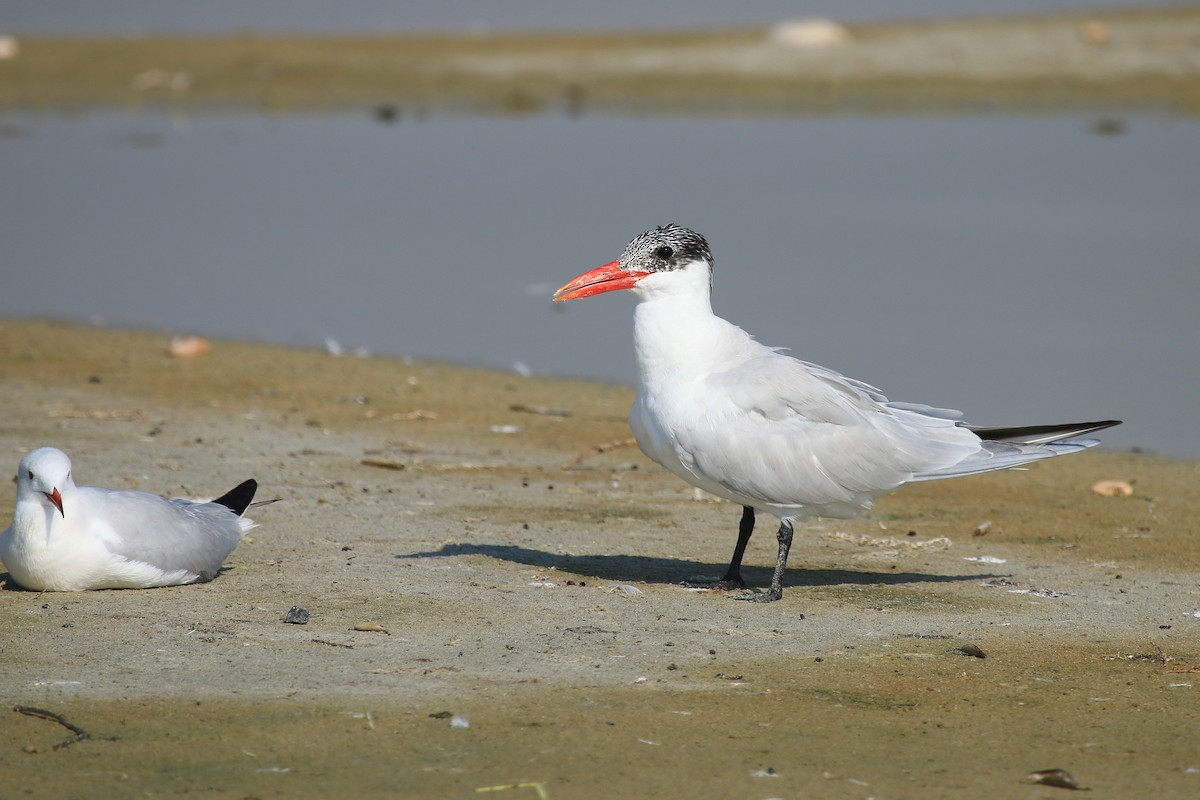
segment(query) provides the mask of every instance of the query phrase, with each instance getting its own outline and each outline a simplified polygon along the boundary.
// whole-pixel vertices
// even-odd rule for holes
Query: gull
[[[71,474],[72,464],[65,452],[49,446],[32,451],[20,461],[17,479],[17,501],[11,526],[0,535],[0,557],[14,582],[26,589],[44,591],[78,591],[108,588],[145,588],[210,581],[217,575],[224,561],[254,523],[243,516],[258,486],[254,480],[247,480],[223,496],[210,502],[165,498],[149,493],[75,485]]]
[[[658,227],[632,239],[619,259],[579,275],[555,292],[556,302],[627,289],[637,298],[633,331],[639,382],[629,421],[639,447],[648,457],[695,487],[743,506],[737,544],[720,588],[744,588],[739,568],[754,527],[756,509],[779,518],[777,560],[768,591],[742,593],[738,598],[766,602],[782,598],[782,582],[796,520],[815,517],[847,517],[871,506],[872,499],[908,483],[1005,469],[1052,456],[1078,452],[1099,443],[1083,435],[1119,424],[1117,420],[1018,427],[981,427],[961,422],[961,412],[926,405],[891,402],[875,387],[759,343],[749,333],[712,313],[711,298],[714,262],[706,239],[694,231],[674,224]]]

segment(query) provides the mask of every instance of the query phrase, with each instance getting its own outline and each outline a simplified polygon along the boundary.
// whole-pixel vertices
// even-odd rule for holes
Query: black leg
[[[728,590],[745,589],[745,584],[740,573],[741,563],[748,543],[753,532],[755,521],[755,513],[753,507],[743,506],[743,512],[739,526],[739,537],[729,566],[723,578],[716,581],[706,580],[687,581],[684,585],[696,588]]]
[[[739,528],[739,537],[730,563],[726,573],[721,582],[723,588],[744,588],[745,584],[740,574],[740,568],[744,555],[745,550],[753,532],[755,521],[755,513],[753,507],[744,506]]]
[[[748,593],[737,598],[759,602],[768,602],[779,600],[782,596],[782,580],[793,537],[793,528],[790,520],[783,519],[777,534],[778,546],[777,561],[769,590],[764,593]]]

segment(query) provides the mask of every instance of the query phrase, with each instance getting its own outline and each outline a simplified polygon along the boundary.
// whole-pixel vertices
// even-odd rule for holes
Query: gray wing
[[[950,467],[980,450],[980,438],[957,422],[958,412],[924,406],[890,403],[876,388],[776,352],[768,352],[708,378],[709,414],[676,427],[679,444],[695,473],[754,503],[779,506],[862,506],[875,495],[912,480],[917,473]]]
[[[111,490],[93,487],[80,487],[81,507],[91,521],[91,531],[103,540],[110,552],[132,561],[147,563],[167,572],[182,571],[198,575],[201,581],[211,580],[252,524],[224,506],[213,502],[199,503],[181,499],[169,500],[149,493]]]

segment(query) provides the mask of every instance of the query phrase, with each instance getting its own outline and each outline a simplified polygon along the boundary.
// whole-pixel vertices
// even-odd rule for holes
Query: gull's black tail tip
[[[1100,421],[1050,425],[1007,427],[985,427],[967,426],[983,440],[1022,444],[1045,444],[1080,437],[1121,424],[1121,420],[1104,420]]]
[[[229,509],[240,517],[250,505],[257,490],[257,482],[253,478],[245,481],[224,495],[212,501]]]

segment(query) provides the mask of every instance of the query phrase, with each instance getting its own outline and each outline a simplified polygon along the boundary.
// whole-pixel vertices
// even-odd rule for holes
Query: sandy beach
[[[1198,464],[1097,450],[1015,471],[905,488],[858,520],[817,522],[798,530],[782,602],[755,605],[682,585],[696,575],[720,575],[732,549],[739,508],[702,499],[626,444],[629,388],[522,376],[395,358],[333,357],[324,352],[220,341],[199,359],[168,357],[169,336],[35,321],[0,321],[0,447],[12,471],[25,451],[51,443],[72,455],[77,482],[180,496],[215,496],[249,476],[261,483],[255,528],[210,584],[150,590],[59,593],[0,591],[0,692],[7,702],[0,740],[6,797],[194,796],[617,797],[1056,797],[1065,790],[1027,781],[1032,771],[1062,767],[1099,797],[1190,797],[1200,790],[1200,739],[1195,724],[1200,677],[1200,544],[1193,527]],[[773,536],[760,531],[747,553],[747,580],[765,585],[774,556]],[[73,733],[55,721],[14,712],[17,705],[59,713],[91,738],[54,749]],[[1090,487],[1101,478],[1130,481],[1132,497],[1100,497]],[[310,612],[305,626],[283,622],[292,606]],[[12,491],[0,496],[0,515],[11,515]]]
[[[198,586],[78,593],[23,592],[0,572],[0,799],[84,797],[730,798],[1057,798],[1070,789],[1030,779],[1037,770],[1064,769],[1089,797],[1200,797],[1200,538],[1195,534],[1200,463],[1101,448],[1019,470],[905,487],[856,520],[819,520],[798,527],[781,602],[756,604],[687,585],[726,569],[741,508],[701,496],[643,456],[629,438],[630,387],[487,371],[459,365],[218,340],[199,358],[168,355],[174,333],[0,318],[0,474],[12,476],[23,454],[49,444],[70,454],[78,483],[211,498],[252,476],[260,486],[253,528],[215,581]],[[796,47],[768,29],[645,32],[21,39],[0,66],[0,136],[22,138],[21,116],[133,109],[183,119],[190,114],[364,114],[382,124],[432,114],[669,116],[1115,113],[1098,121],[1097,134],[1121,133],[1124,113],[1192,118],[1200,107],[1200,10],[1195,6],[1043,16],[848,25],[836,44]],[[755,588],[767,585],[775,558],[774,525],[762,520],[742,572]],[[1102,479],[1129,482],[1131,496],[1101,496],[1092,489]],[[15,495],[6,481],[0,511],[7,526]],[[975,419],[983,425],[1057,421]],[[304,625],[285,621],[294,608],[308,613]]]

